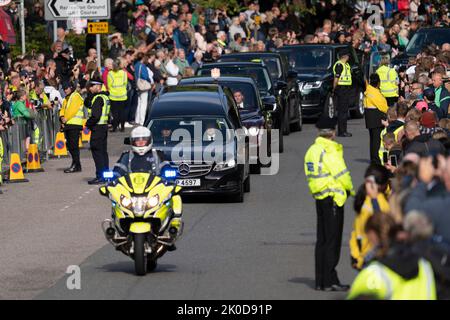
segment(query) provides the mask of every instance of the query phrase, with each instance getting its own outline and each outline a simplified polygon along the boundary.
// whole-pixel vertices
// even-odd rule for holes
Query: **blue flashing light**
[[[162,173],[163,177],[167,179],[176,178],[177,174],[177,170],[175,169],[165,169]]]
[[[114,177],[114,172],[112,171],[106,171],[104,172],[103,173],[103,177],[105,180],[109,179],[113,179]]]

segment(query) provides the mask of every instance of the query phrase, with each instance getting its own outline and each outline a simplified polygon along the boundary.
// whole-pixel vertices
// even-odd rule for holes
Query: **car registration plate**
[[[201,184],[200,179],[177,179],[176,182],[177,185],[185,187],[198,186],[202,185]]]

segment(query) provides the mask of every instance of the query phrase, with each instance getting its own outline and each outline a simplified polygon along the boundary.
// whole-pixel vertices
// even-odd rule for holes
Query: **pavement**
[[[314,202],[308,191],[303,169],[304,154],[317,135],[313,124],[305,124],[302,132],[293,133],[285,139],[285,152],[280,155],[280,171],[274,176],[251,175],[251,192],[245,195],[245,203],[239,204],[209,198],[191,199],[184,205],[185,228],[183,236],[177,244],[178,250],[168,253],[160,259],[157,269],[143,277],[135,277],[133,261],[106,243],[100,227],[101,221],[110,216],[110,202],[98,194],[98,187],[88,186],[87,181],[94,173],[94,166],[88,150],[82,150],[83,173],[67,175],[61,171],[69,165],[70,159],[56,159],[45,162],[45,173],[28,174],[29,183],[2,186],[0,237],[2,244],[2,267],[0,271],[0,299],[202,299],[344,299],[346,294],[314,291],[314,251],[316,220]],[[337,139],[344,145],[344,154],[356,188],[362,182],[364,171],[368,164],[368,136],[363,120],[351,120],[348,126],[354,137]],[[345,210],[345,223],[341,257],[338,273],[342,283],[350,284],[356,275],[350,266],[348,242],[353,218],[352,201],[348,201]],[[110,135],[110,163],[116,161],[124,148],[122,144],[124,133]],[[81,289],[69,290],[67,268],[77,264],[81,269]]]

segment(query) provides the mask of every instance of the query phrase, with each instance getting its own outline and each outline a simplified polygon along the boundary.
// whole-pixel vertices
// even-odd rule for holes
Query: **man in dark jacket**
[[[415,153],[422,157],[431,155],[433,156],[445,153],[445,149],[441,142],[437,140],[432,139],[430,135],[426,134],[421,134],[419,126],[416,121],[410,121],[405,124],[405,133],[407,140],[407,142],[404,148],[404,154]]]

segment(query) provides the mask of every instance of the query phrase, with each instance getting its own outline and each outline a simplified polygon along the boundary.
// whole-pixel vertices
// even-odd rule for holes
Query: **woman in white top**
[[[174,61],[173,63],[174,52],[170,52],[165,63],[165,69],[167,73],[167,77],[166,84],[169,86],[174,86],[178,84],[179,67],[175,65]]]
[[[194,36],[195,38],[196,45],[198,49],[199,50],[203,53],[207,52],[206,51],[207,41],[206,43],[205,36],[207,31],[205,26],[204,25],[200,25],[202,26],[199,26],[199,32],[196,32]]]

